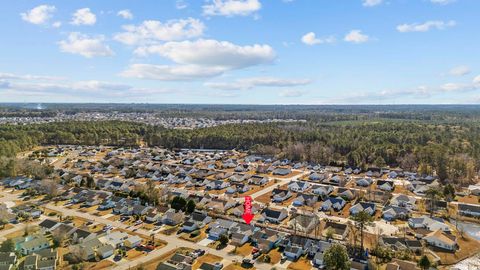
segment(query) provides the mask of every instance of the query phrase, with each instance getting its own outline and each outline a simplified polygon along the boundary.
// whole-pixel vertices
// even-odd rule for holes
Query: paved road
[[[304,172],[302,173],[292,177],[286,178],[274,178],[279,180],[278,183],[275,184],[261,190],[255,193],[250,196],[253,200],[254,199],[263,195],[267,193],[272,191],[272,190],[281,186],[287,184],[292,181],[295,181],[308,174],[308,172]]]

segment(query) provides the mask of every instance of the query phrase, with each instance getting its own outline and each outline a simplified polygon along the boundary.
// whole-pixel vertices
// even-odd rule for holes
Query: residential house
[[[295,260],[304,255],[308,252],[312,246],[315,246],[315,241],[309,238],[299,236],[295,235],[291,235],[291,236],[285,238],[280,242],[279,246],[283,248],[283,253],[287,258],[291,260]]]
[[[272,190],[272,201],[275,202],[282,202],[289,199],[291,196],[292,198],[292,192],[291,194],[290,190],[287,190],[276,188]]]
[[[310,183],[303,181],[293,181],[288,185],[288,189],[295,192],[303,192],[307,190],[310,186]]]
[[[346,201],[343,198],[339,197],[329,197],[322,203],[321,210],[324,211],[328,211],[332,209],[336,211],[340,211],[346,205]]]
[[[146,215],[150,209],[152,209],[153,208],[149,206],[145,206],[138,204],[140,205],[134,205],[132,210],[132,214],[140,216]]]
[[[46,219],[39,223],[38,225],[43,233],[48,232],[50,232],[59,226],[61,223],[58,222],[50,219]]]
[[[379,241],[380,245],[386,246],[392,249],[397,251],[401,250],[405,250],[407,249],[416,252],[420,251],[422,249],[422,245],[420,241],[416,240],[411,240],[403,238],[395,237],[389,237],[383,236],[385,237],[380,237]]]
[[[386,265],[386,270],[418,270],[420,269],[415,262],[405,261],[406,260],[392,259],[394,260]]]
[[[224,199],[226,200],[218,199],[212,199],[210,202],[205,205],[206,209],[211,210],[219,212],[224,213],[228,210],[234,207],[238,204],[237,201],[236,201],[232,199]]]
[[[114,254],[115,248],[113,245],[109,244],[104,244],[96,249],[96,254],[102,259],[108,258]]]
[[[16,265],[17,261],[17,257],[15,253],[13,252],[0,252],[0,269],[6,269],[10,270],[11,269]]]
[[[209,230],[208,232],[209,238],[216,240],[220,238],[220,236],[224,234],[226,235],[230,235],[233,228],[237,226],[238,223],[232,221],[221,219],[217,219],[216,221],[209,224]]]
[[[406,208],[402,207],[392,206],[393,205],[389,205],[385,207],[384,208],[382,214],[382,215],[385,220],[392,221],[398,219],[404,220],[404,219],[408,218],[410,214],[410,210]]]
[[[315,204],[318,200],[318,196],[317,195],[307,194],[298,194],[297,196],[292,203],[292,205],[299,207],[300,206],[306,205],[310,206]]]
[[[479,196],[480,194],[480,184],[476,184],[474,185],[470,185],[468,186],[468,190],[471,195]]]
[[[456,239],[454,235],[445,233],[445,232],[439,229],[430,233],[423,238],[428,244],[433,246],[451,251],[455,251],[457,248]]]
[[[288,215],[287,211],[284,209],[279,209],[267,208],[263,210],[261,216],[259,220],[260,222],[264,222],[266,221],[277,224],[283,221]]]
[[[435,217],[423,216],[422,217],[416,218],[410,218],[408,221],[409,226],[412,228],[424,228],[431,231],[441,230],[446,232],[450,231],[450,227],[443,221],[443,219]]]
[[[303,213],[295,213],[288,223],[289,227],[295,231],[303,232],[305,233],[309,233],[313,231],[319,224],[319,220],[318,217],[313,213],[305,212]]]
[[[128,248],[133,249],[131,248],[135,248],[141,244],[143,240],[142,239],[142,238],[136,235],[129,235],[124,241],[124,245]]]
[[[250,186],[245,184],[239,183],[237,183],[227,188],[226,193],[229,194],[233,194],[238,192],[239,194],[244,193],[250,190]]]
[[[209,190],[221,190],[226,188],[230,186],[230,183],[226,181],[219,180],[215,180],[204,186]]]
[[[313,257],[312,262],[314,266],[320,269],[323,269],[325,265],[324,264],[324,253],[332,244],[333,243],[322,241],[318,241],[316,245],[316,251]]]
[[[311,174],[310,174],[308,178],[310,181],[319,182],[320,182],[326,179],[326,175],[324,174],[319,173],[315,172]]]
[[[22,242],[18,243],[18,249],[22,254],[27,255],[31,254],[40,250],[49,248],[50,246],[50,242],[45,236],[41,235],[36,235],[32,236],[27,236]]]
[[[277,168],[272,171],[273,176],[274,175],[285,176],[291,173],[292,172],[291,169],[287,168]]]
[[[351,207],[350,209],[350,213],[351,215],[355,215],[362,211],[367,212],[370,216],[374,215],[376,210],[376,206],[374,203],[364,202],[359,202]]]
[[[384,191],[388,191],[390,192],[394,190],[394,183],[393,181],[385,180],[377,180],[377,188]]]
[[[250,240],[250,238],[253,234],[255,230],[253,226],[242,223],[237,223],[236,227],[232,228],[231,239],[231,244],[235,246],[241,246]]]
[[[321,197],[325,197],[329,195],[333,190],[333,187],[328,185],[313,185],[311,191],[312,193],[320,196]]]
[[[353,200],[356,196],[356,194],[355,190],[353,190],[345,188],[338,188],[337,191],[337,196],[338,196],[344,199],[349,201]]]
[[[338,223],[328,220],[327,220],[325,224],[324,229],[321,234],[325,237],[327,236],[327,233],[330,229],[333,233],[333,239],[340,240],[341,240],[345,239],[348,234],[348,227],[346,224]]]
[[[58,254],[57,250],[53,249],[44,249],[27,256],[24,261],[24,269],[41,270],[52,270],[56,269]]]
[[[244,205],[238,205],[238,206],[232,209],[231,214],[237,217],[241,217],[244,213]],[[261,205],[257,203],[253,203],[251,206],[251,213],[253,214],[257,214],[262,208],[262,206]]]
[[[360,178],[356,180],[356,185],[359,186],[363,187],[367,187],[371,185],[373,181],[371,178]]]
[[[266,228],[254,232],[252,236],[251,237],[252,244],[258,248],[262,253],[267,253],[272,249],[278,245],[280,241],[284,238],[284,234],[267,228]]]
[[[412,196],[408,196],[403,194],[394,194],[390,201],[390,205],[400,207],[404,207],[409,209],[412,210],[416,209],[416,198]]]
[[[207,215],[207,213],[203,212],[195,211],[190,215],[190,219],[183,224],[182,231],[189,232],[191,232],[200,229],[204,227],[212,221],[212,218]]]
[[[480,205],[471,204],[459,203],[458,206],[458,212],[459,214],[464,216],[479,217],[480,215]]]
[[[269,181],[267,177],[263,177],[258,175],[253,175],[248,181],[249,184],[260,186],[266,185],[268,182]]]
[[[184,218],[184,213],[181,211],[177,212],[173,209],[170,209],[162,216],[161,221],[164,225],[165,224],[173,226],[177,225],[183,222]]]

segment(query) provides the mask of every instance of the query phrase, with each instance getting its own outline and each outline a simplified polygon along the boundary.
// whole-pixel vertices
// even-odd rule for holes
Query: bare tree
[[[52,179],[45,179],[41,181],[40,186],[41,190],[47,194],[50,198],[54,198],[54,197],[58,196],[59,191],[57,183]]]

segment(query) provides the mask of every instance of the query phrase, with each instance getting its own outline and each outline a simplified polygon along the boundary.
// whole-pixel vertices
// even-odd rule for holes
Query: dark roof
[[[268,208],[266,208],[263,212],[267,217],[272,218],[278,219],[280,216],[282,212],[281,210],[276,210]]]
[[[39,226],[47,229],[50,229],[55,226],[58,222],[54,221],[55,220],[46,219],[40,223]]]
[[[475,212],[479,212],[480,214],[480,205],[466,204],[464,204],[460,203],[459,205],[458,203],[459,210],[466,211]]]
[[[87,231],[81,229],[77,229],[74,233],[76,233],[78,238],[84,238],[88,237],[91,233]]]
[[[195,221],[199,221],[200,222],[205,220],[208,216],[204,213],[196,211],[191,214],[191,220]]]

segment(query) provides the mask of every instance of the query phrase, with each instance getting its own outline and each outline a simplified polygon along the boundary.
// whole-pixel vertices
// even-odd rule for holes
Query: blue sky
[[[325,104],[480,103],[480,19],[478,15],[480,1],[474,0],[197,0],[166,0],[40,1],[8,1],[0,6],[2,17],[0,51],[0,102],[92,102],[193,103],[290,104]]]

